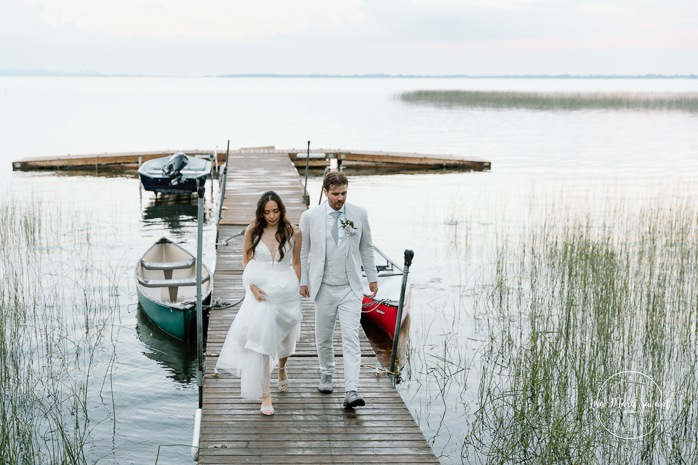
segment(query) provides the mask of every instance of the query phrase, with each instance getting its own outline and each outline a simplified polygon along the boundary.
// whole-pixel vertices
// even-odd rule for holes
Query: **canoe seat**
[[[145,279],[138,275],[138,281],[142,286],[150,288],[172,287],[189,286],[196,286],[196,278],[174,279]],[[202,283],[207,281],[210,279],[210,275],[207,275],[202,278]]]
[[[166,270],[185,269],[190,267],[194,265],[195,259],[192,257],[185,260],[178,261],[172,262],[158,262],[148,261],[141,259],[141,264],[145,269],[152,270]]]

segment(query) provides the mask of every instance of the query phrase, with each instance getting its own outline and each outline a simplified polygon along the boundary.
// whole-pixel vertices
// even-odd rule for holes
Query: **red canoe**
[[[376,258],[380,257],[387,261],[385,265],[377,265],[379,291],[373,299],[365,295],[363,299],[362,320],[366,320],[379,328],[393,340],[403,277],[403,270],[378,249],[374,247]],[[411,301],[411,295],[408,283],[405,294],[405,299],[403,306],[401,324],[408,315]],[[368,283],[365,282],[364,293],[368,293]]]

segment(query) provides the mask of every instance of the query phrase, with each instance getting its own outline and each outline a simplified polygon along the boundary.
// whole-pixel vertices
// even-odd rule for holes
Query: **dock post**
[[[222,172],[223,173],[219,173],[219,181],[220,197],[218,219],[220,221],[222,217],[223,206],[226,194],[227,174],[229,159],[229,152],[230,142],[228,139],[225,161],[221,168]]]
[[[404,250],[404,264],[403,277],[396,321],[392,347],[389,371],[389,375],[392,381],[399,380],[399,374],[396,373],[395,368],[399,343],[399,336],[401,324],[403,308],[405,297],[408,274],[414,254],[413,250]]]
[[[205,188],[199,185],[200,181],[197,179],[198,210],[197,215],[197,244],[196,267],[196,325],[197,365],[198,407],[195,412],[195,418],[194,435],[192,443],[191,454],[193,460],[198,460],[199,452],[201,416],[203,405],[203,384],[204,366],[203,343],[203,322],[202,289],[203,223],[203,213]]]
[[[318,204],[319,206],[322,202],[322,198],[324,190],[324,189],[321,185],[320,196],[319,194]],[[323,179],[326,174],[331,171],[331,168],[326,166],[323,175]]]
[[[203,220],[204,200],[205,188],[199,185],[197,189],[198,199],[198,223],[197,246],[196,273],[196,292],[197,296],[196,307],[197,343],[197,360],[198,364],[197,373],[197,382],[199,393],[199,408],[201,408],[203,403],[203,377],[204,367],[203,344],[203,320],[202,295],[202,264]]]
[[[312,141],[308,141],[305,168],[305,178],[304,191],[303,198],[307,208],[309,206],[310,200],[307,188],[307,184],[309,171],[309,165],[310,153],[309,155],[310,143]]]

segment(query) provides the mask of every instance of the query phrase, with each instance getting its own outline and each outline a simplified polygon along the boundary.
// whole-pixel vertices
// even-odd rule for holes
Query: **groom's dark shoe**
[[[322,393],[332,393],[333,391],[332,376],[331,374],[323,374],[322,373],[320,382],[318,386],[318,390]]]
[[[348,408],[352,408],[365,405],[364,399],[355,391],[347,391],[345,397],[344,406]]]

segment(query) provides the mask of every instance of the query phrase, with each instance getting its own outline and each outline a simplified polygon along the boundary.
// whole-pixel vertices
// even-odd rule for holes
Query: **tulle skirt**
[[[280,359],[293,355],[300,336],[300,324],[302,317],[300,305],[299,282],[294,270],[290,267],[279,264],[262,263],[253,259],[247,265],[243,274],[243,284],[247,289],[244,301],[229,330],[216,365],[216,370],[224,370],[241,377],[241,397],[257,399],[267,392],[270,374]],[[258,302],[249,288],[253,283],[266,293],[266,301]]]

